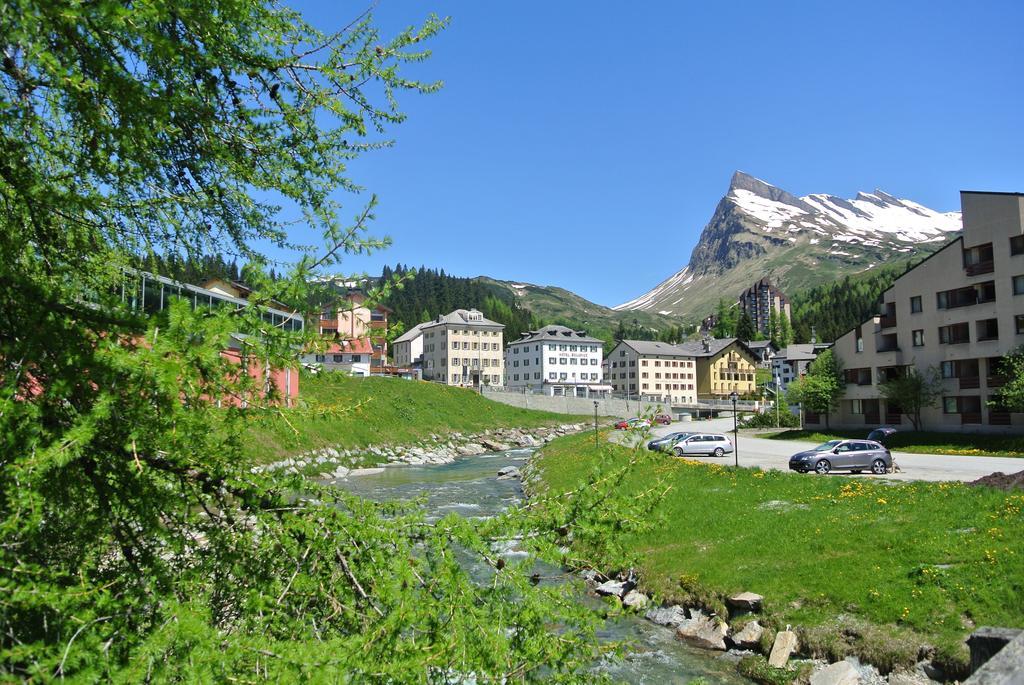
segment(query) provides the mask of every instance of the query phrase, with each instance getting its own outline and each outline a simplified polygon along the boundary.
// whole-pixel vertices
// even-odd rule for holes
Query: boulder
[[[329,476],[334,479],[339,479],[347,477],[349,474],[349,469],[343,466],[340,466]]]
[[[517,479],[521,478],[521,472],[516,466],[507,466],[500,469],[497,475],[499,480],[504,480]]]
[[[755,649],[759,646],[761,638],[764,632],[764,628],[755,620],[749,622],[737,633],[732,636],[732,640],[738,648],[745,649]]]
[[[841,661],[830,665],[823,669],[812,674],[810,681],[810,685],[861,685],[862,679],[858,670],[854,665],[847,661]]]
[[[728,632],[728,625],[714,616],[707,616],[696,610],[694,617],[676,627],[676,636],[694,646],[707,649],[726,650],[725,638]]]
[[[728,597],[726,601],[729,607],[740,610],[757,612],[761,609],[764,597],[758,594],[750,592],[744,592]]]
[[[793,632],[789,630],[781,631],[777,634],[771,651],[768,660],[769,665],[778,668],[784,668],[786,665],[791,654],[795,652],[798,646],[797,635]]]
[[[508,451],[512,447],[496,440],[483,439],[480,444],[489,451],[498,452]]]
[[[644,594],[634,589],[625,594],[622,599],[623,606],[635,609],[643,609],[649,602],[649,598]]]
[[[678,605],[672,605],[672,606],[656,608],[647,611],[645,617],[649,620],[659,625],[665,626],[676,627],[689,619],[684,608]]]
[[[598,595],[607,596],[623,597],[627,593],[636,585],[628,581],[619,581],[609,580],[597,586],[595,590]]]

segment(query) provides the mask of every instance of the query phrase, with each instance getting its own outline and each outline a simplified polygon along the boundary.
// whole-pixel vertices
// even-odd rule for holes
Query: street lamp
[[[779,412],[779,405],[781,389],[781,383],[780,374],[776,371],[775,384],[775,397],[776,419],[777,428],[780,427]]]
[[[593,403],[594,405],[594,426],[595,448],[599,448],[598,421],[598,412],[599,402],[595,400]]]
[[[734,417],[734,454],[736,467],[738,467],[738,429],[737,406],[739,396],[737,392],[733,391],[729,397],[732,401]]]

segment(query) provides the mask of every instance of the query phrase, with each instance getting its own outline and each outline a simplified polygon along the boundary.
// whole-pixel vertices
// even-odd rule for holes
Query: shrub
[[[778,414],[778,424],[775,411],[771,410],[761,413],[753,414],[742,423],[742,427],[747,428],[774,428],[778,426],[788,428],[798,428],[800,424],[799,417],[793,414],[787,409],[784,410],[780,407]]]

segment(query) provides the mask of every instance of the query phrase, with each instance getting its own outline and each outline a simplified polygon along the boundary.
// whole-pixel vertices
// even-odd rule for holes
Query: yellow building
[[[742,396],[754,393],[756,389],[755,370],[758,357],[743,343],[735,338],[716,339],[710,338],[699,341],[686,343],[676,346],[696,360],[697,396],[701,399],[725,399],[734,391]]]

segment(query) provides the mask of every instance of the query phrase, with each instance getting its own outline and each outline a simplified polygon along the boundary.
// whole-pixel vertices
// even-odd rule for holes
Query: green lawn
[[[315,376],[303,374],[300,381],[300,403],[293,409],[286,409],[254,422],[246,433],[244,451],[257,463],[272,461],[288,455],[328,446],[343,449],[359,448],[372,444],[405,444],[428,438],[431,433],[441,436],[455,432],[473,433],[500,427],[529,427],[579,421],[587,418],[516,408],[486,399],[472,390],[423,382],[384,377],[357,378],[328,372]]]
[[[902,431],[887,439],[887,446],[894,450],[926,454],[965,455],[1024,457],[1024,436],[1008,436],[922,431]],[[839,438],[865,438],[870,429],[852,431],[829,429],[824,431],[814,430],[789,430],[757,436],[763,438],[785,440],[800,440],[817,443]]]
[[[854,653],[884,668],[915,663],[920,645],[934,645],[946,663],[964,665],[968,654],[962,643],[974,625],[1024,626],[1024,493],[1013,494],[955,483],[894,482],[846,477],[811,478],[794,474],[702,464],[660,456],[644,457],[622,486],[630,491],[670,489],[657,506],[655,523],[648,531],[609,541],[611,550],[620,541],[626,553],[639,554],[643,585],[662,599],[700,602],[724,612],[721,599],[733,592],[750,591],[765,595],[768,620],[777,628],[792,623],[817,653],[837,658]],[[546,446],[537,462],[544,487],[560,493],[576,485],[598,459],[590,436],[568,436]],[[613,463],[623,463],[631,457],[629,448],[607,445]],[[600,559],[606,569],[616,568],[616,559]],[[591,551],[574,549],[585,559]]]

